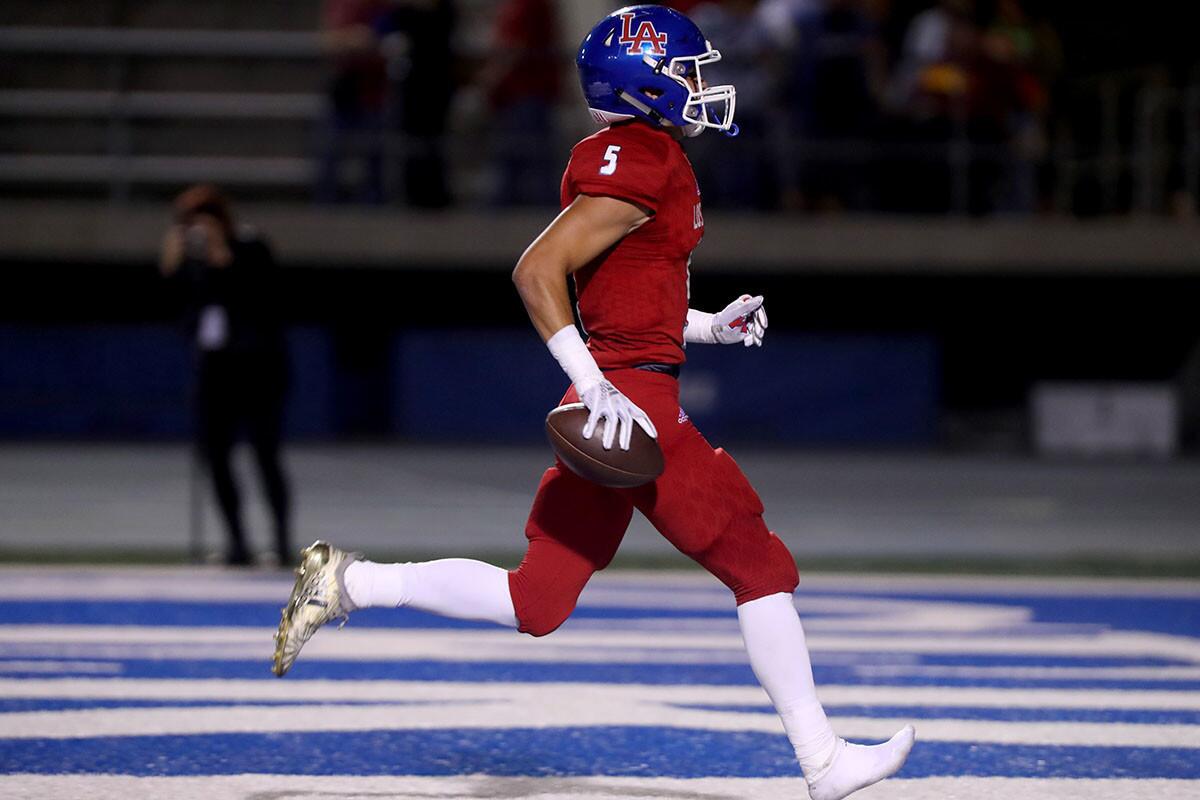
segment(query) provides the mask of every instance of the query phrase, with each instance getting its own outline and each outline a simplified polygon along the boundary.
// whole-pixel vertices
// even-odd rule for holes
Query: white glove
[[[605,421],[601,443],[606,450],[611,448],[614,438],[618,439],[620,448],[625,451],[630,448],[633,426],[636,422],[651,438],[656,438],[657,432],[647,414],[625,396],[607,379],[581,389],[576,385],[581,400],[591,413],[581,433],[585,439],[590,439],[601,420]]]
[[[622,450],[628,450],[631,442],[633,423],[639,425],[652,438],[658,437],[655,427],[647,415],[606,379],[574,326],[566,326],[553,335],[547,342],[547,346],[573,384],[581,400],[590,413],[582,433],[585,439],[590,439],[601,420],[605,421],[601,445],[609,450],[616,438]]]
[[[685,329],[685,340],[689,342],[728,344],[742,343],[746,347],[761,346],[768,323],[762,296],[742,295],[720,312],[712,314],[689,309],[687,317],[688,323]]]

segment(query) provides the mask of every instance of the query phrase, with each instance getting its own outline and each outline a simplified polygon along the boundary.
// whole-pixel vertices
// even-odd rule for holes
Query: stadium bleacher
[[[31,2],[6,4],[0,35],[0,59],[5,77],[0,93],[0,115],[8,121],[0,145],[0,187],[18,191],[32,187],[84,188],[126,198],[139,185],[170,185],[205,180],[264,187],[285,187],[303,194],[312,180],[307,154],[310,124],[321,112],[322,69],[318,34],[314,31],[319,3],[153,2],[125,3]]]

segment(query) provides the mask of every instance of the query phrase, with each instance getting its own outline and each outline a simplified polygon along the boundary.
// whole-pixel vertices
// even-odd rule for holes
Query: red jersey
[[[683,335],[688,306],[690,255],[703,236],[700,194],[694,172],[679,142],[663,129],[632,121],[613,125],[576,144],[562,181],[561,200],[564,209],[580,194],[618,198],[652,211],[651,219],[621,240],[605,257],[575,273],[579,313],[588,337],[588,346],[601,369],[623,368],[645,363],[678,364],[684,362]]]

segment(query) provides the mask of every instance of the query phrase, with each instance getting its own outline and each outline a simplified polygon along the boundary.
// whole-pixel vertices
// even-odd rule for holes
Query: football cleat
[[[334,619],[341,618],[339,628],[344,625],[350,612],[356,610],[345,590],[343,579],[345,569],[353,562],[361,559],[361,554],[343,551],[319,539],[301,552],[301,562],[295,571],[297,576],[288,604],[283,610],[276,638],[272,672],[282,678],[291,667],[303,646],[321,626]]]

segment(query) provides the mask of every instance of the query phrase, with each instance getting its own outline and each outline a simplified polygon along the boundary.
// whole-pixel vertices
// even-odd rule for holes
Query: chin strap
[[[671,126],[671,123],[660,113],[623,90],[618,90],[617,93],[618,98],[631,105],[638,110],[652,119],[658,124],[662,126]]]

